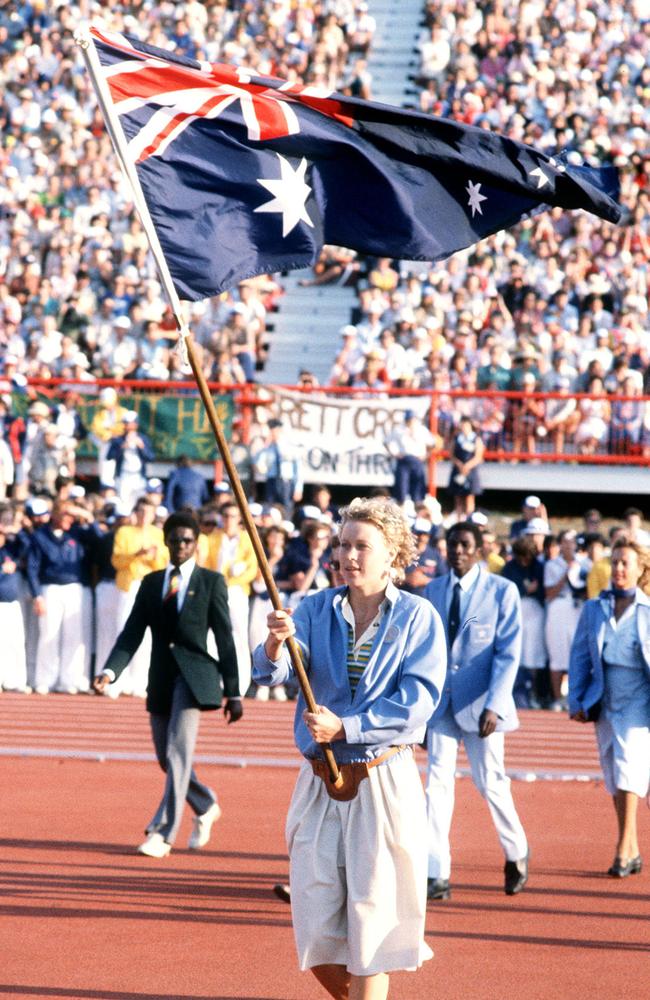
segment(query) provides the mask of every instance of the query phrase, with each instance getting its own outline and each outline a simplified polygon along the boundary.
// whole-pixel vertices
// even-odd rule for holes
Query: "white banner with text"
[[[289,390],[272,390],[277,412],[287,432],[288,442],[299,451],[303,462],[305,483],[321,482],[342,485],[385,486],[393,482],[393,461],[386,450],[385,442],[396,426],[402,424],[407,410],[411,410],[424,420],[428,411],[429,397],[360,398],[339,398],[317,393],[307,395]]]

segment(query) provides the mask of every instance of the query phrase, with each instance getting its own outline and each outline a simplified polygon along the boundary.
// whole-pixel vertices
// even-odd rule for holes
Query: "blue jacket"
[[[481,713],[485,707],[498,715],[497,731],[510,731],[519,727],[512,691],[520,660],[522,629],[520,600],[516,585],[480,567],[478,578],[453,644],[448,650],[449,660],[448,684],[435,714],[440,717],[450,705],[457,724],[466,732],[478,732]],[[445,635],[447,619],[446,597],[449,578],[448,574],[432,581],[426,588],[424,596],[431,602],[445,624]]]
[[[587,711],[604,696],[604,675],[602,655],[607,622],[610,614],[609,591],[603,591],[599,597],[586,601],[582,609],[572,644],[569,665],[569,713],[573,714],[580,710]],[[650,680],[650,598],[642,590],[637,590],[637,603],[636,620],[640,650],[648,679]]]
[[[19,557],[19,543],[15,540],[7,540],[5,545],[0,548],[0,603],[10,603],[19,600],[20,582],[20,573],[17,567],[13,572],[9,573],[4,571],[3,566],[5,560],[9,560],[17,565]]]
[[[31,536],[26,561],[26,574],[30,591],[33,597],[39,596],[43,585],[56,584],[61,585],[73,583],[89,584],[89,564],[87,554],[87,546],[93,536],[98,535],[99,529],[94,526],[86,528],[75,525],[58,539],[49,524],[35,530]]]
[[[115,476],[120,477],[124,458],[125,442],[125,436],[123,435],[112,440],[107,453],[107,459],[115,461]],[[142,441],[143,447],[136,450],[142,464],[141,473],[145,479],[147,474],[146,469],[147,463],[155,460],[155,454],[151,443],[148,437],[138,431],[138,435]]]
[[[296,634],[316,702],[325,706],[342,718],[347,740],[334,741],[332,748],[338,763],[369,760],[379,755],[392,745],[422,743],[426,730],[426,724],[439,701],[445,678],[446,660],[444,633],[440,619],[427,602],[389,585],[386,592],[389,606],[373,642],[370,658],[352,698],[347,674],[347,652],[348,626],[340,607],[347,588],[327,589],[303,599],[294,615]],[[276,662],[269,660],[261,643],[253,654],[253,677],[258,684],[274,686],[285,682],[294,674],[286,646]],[[304,757],[315,758],[322,756],[319,746],[312,739],[302,719],[305,704],[301,693],[298,700],[294,724],[295,743]]]
[[[205,479],[200,473],[189,467],[181,467],[174,470],[171,474],[168,481],[165,494],[165,506],[170,512],[174,512],[184,507],[199,508],[209,500],[210,496]]]

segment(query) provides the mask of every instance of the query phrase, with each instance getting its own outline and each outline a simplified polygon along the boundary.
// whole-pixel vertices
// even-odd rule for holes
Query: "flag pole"
[[[193,373],[218,449],[224,464],[245,529],[251,541],[263,580],[275,610],[283,610],[282,601],[271,570],[225,437],[206,379],[199,363],[191,334],[182,314],[181,303],[177,293],[133,163],[128,156],[126,140],[118,117],[114,114],[110,94],[101,72],[101,68],[91,35],[85,28],[76,33],[75,40],[80,49],[92,82],[107,129],[124,175],[127,180],[152,253],[157,266],[162,286],[167,296],[178,328],[181,346]],[[316,712],[318,707],[303,664],[298,644],[292,636],[286,641],[290,659],[309,712]],[[330,745],[320,744],[335,788],[342,787],[343,779]]]

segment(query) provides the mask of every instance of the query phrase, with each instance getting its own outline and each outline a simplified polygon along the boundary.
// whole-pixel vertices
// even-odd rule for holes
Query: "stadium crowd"
[[[166,559],[159,527],[165,511],[183,505],[146,473],[152,450],[113,388],[102,388],[98,416],[85,428],[78,414],[79,393],[98,393],[97,379],[177,381],[184,377],[175,344],[178,335],[133,205],[121,178],[73,35],[81,19],[102,16],[109,27],[197,58],[249,66],[258,72],[374,97],[367,63],[375,25],[367,4],[344,0],[152,3],[32,2],[0,2],[0,163],[5,181],[0,197],[0,415],[5,433],[0,441],[0,495],[12,494],[0,514],[0,607],[15,645],[1,683],[8,688],[87,690],[94,663],[123,622],[142,575]],[[642,0],[551,0],[547,3],[447,0],[427,5],[412,72],[414,107],[496,130],[549,152],[566,148],[589,164],[615,163],[631,223],[617,228],[584,213],[547,212],[435,266],[363,258],[339,247],[325,247],[312,283],[352,283],[359,297],[331,373],[331,384],[389,391],[391,387],[437,389],[441,431],[449,445],[463,417],[472,417],[486,445],[535,453],[548,441],[554,450],[650,452],[650,418],[642,394],[650,392],[648,291],[649,229],[650,22]],[[260,379],[269,342],[267,316],[282,294],[281,275],[268,275],[242,283],[233,291],[191,306],[189,318],[207,378],[226,386]],[[330,501],[291,511],[300,489],[255,511],[280,582],[292,598],[332,581]],[[192,497],[203,524],[201,559],[217,569],[234,562],[232,581],[242,688],[247,689],[249,628],[259,621],[266,597],[249,559],[235,510],[223,509],[228,487],[216,498]],[[547,556],[535,599],[543,634],[563,575],[546,570],[556,558],[584,569],[601,562],[608,539],[557,542],[543,516],[544,531],[528,532]],[[422,509],[414,512],[423,555],[407,586],[444,567],[444,545]],[[86,495],[76,476],[76,445],[89,434],[97,447],[103,495]],[[485,533],[489,568],[538,565],[540,552],[523,552]],[[47,405],[33,395],[30,379],[74,379],[75,387]],[[520,696],[532,704],[562,704],[556,682],[544,692],[528,675]],[[455,398],[446,392],[520,390],[528,396],[503,407],[489,398]],[[563,675],[541,638],[525,669]],[[122,690],[142,693],[142,668],[135,662]],[[16,393],[31,393],[24,417],[11,412]],[[94,608],[102,606],[102,627],[93,634]],[[538,389],[557,396],[540,400]]]
[[[183,461],[166,483],[150,477],[133,508],[114,493],[88,493],[65,476],[57,480],[54,500],[39,496],[0,503],[0,619],[6,644],[0,676],[0,688],[47,694],[54,691],[87,692],[131,610],[143,576],[169,562],[161,527],[171,510],[195,512],[201,528],[196,562],[222,573],[226,580],[242,692],[252,695],[250,653],[266,635],[266,617],[271,606],[252,546],[227,483],[220,483],[211,497],[202,475]],[[629,506],[607,530],[597,509],[586,510],[582,522],[556,531],[541,498],[531,495],[524,498],[520,517],[496,531],[491,516],[478,508],[468,518],[482,533],[481,562],[489,572],[501,574],[516,583],[521,597],[525,638],[515,696],[518,707],[564,709],[569,649],[583,603],[609,585],[611,547],[621,536],[647,547],[650,539],[641,510]],[[305,595],[337,584],[337,509],[329,489],[320,483],[310,489],[309,502],[282,503],[269,498],[250,502],[249,508],[263,542],[273,575],[288,607],[295,608]],[[419,595],[433,578],[447,573],[445,531],[457,521],[453,513],[441,519],[428,498],[412,506],[411,522],[418,560],[408,567],[402,587]],[[145,695],[149,649],[146,639],[111,694]],[[272,696],[285,699],[284,688],[275,688]],[[373,496],[389,495],[388,491],[375,487]],[[260,688],[257,697],[268,697],[268,688]]]

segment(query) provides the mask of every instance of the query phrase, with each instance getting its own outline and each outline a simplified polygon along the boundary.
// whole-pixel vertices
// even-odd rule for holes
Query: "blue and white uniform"
[[[569,669],[569,710],[572,715],[580,710],[587,711],[599,702],[603,705],[596,726],[596,736],[606,789],[613,796],[617,790],[633,792],[641,797],[646,796],[650,782],[650,598],[641,590],[637,588],[635,599],[617,621],[614,616],[614,597],[611,590],[603,591],[600,596],[586,602],[579,621],[571,650]]]
[[[341,802],[329,797],[323,782],[312,771],[309,760],[322,758],[321,748],[312,738],[302,718],[306,703],[299,696],[294,727],[296,746],[306,759],[298,779],[287,819],[286,833],[291,863],[292,906],[297,947],[301,969],[329,963],[345,965],[351,974],[364,975],[416,968],[432,954],[424,940],[427,862],[426,811],[421,781],[410,748],[398,753],[369,771],[353,800]],[[444,682],[446,658],[444,635],[439,617],[428,603],[389,584],[382,607],[363,635],[349,639],[354,626],[346,588],[330,589],[305,597],[294,614],[297,638],[316,701],[340,716],[347,737],[331,744],[338,763],[370,762],[395,746],[421,744],[428,720],[439,701]],[[285,684],[294,674],[286,648],[274,663],[260,644],[255,651],[253,677],[259,685]]]

